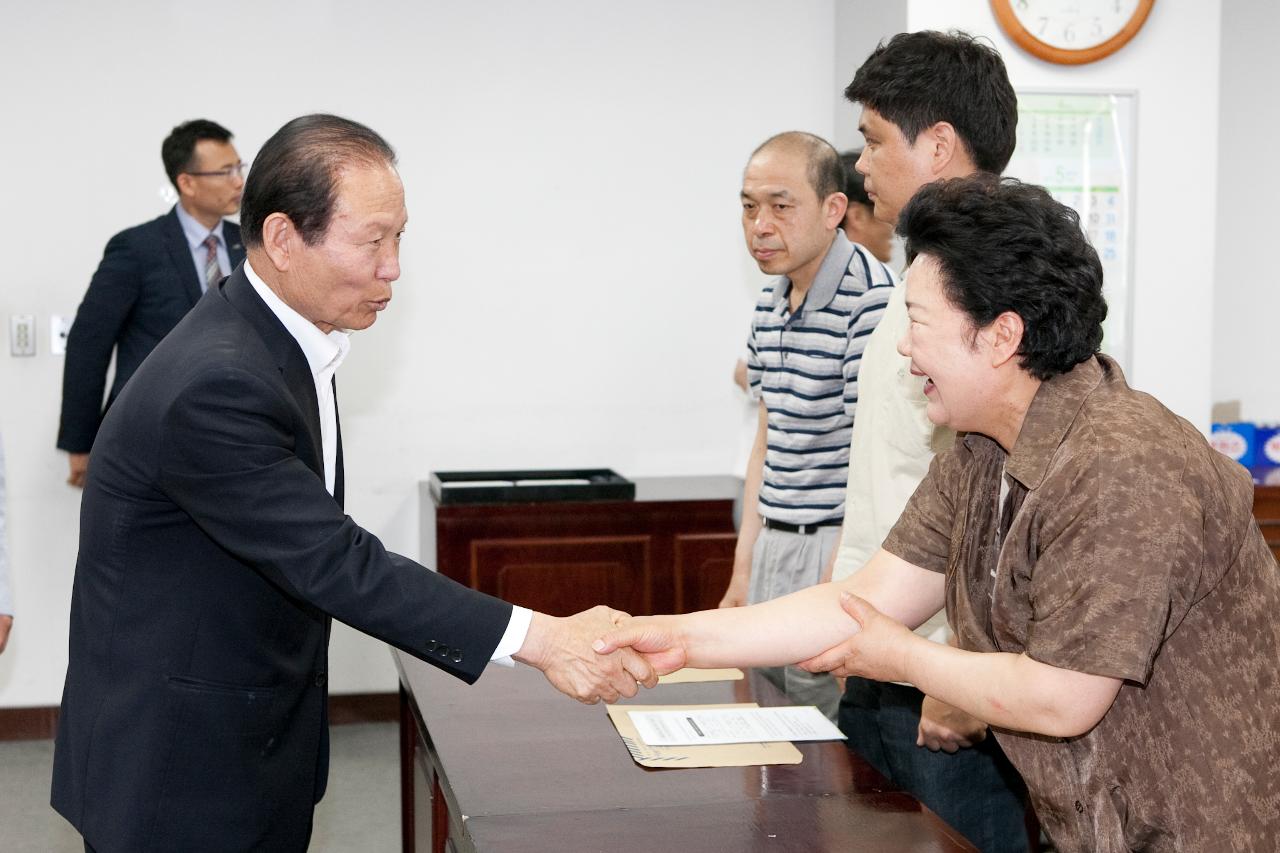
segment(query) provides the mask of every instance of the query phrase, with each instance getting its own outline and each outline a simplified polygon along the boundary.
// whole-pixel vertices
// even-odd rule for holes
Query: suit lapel
[[[241,238],[240,228],[234,223],[224,220],[223,235],[226,243],[232,272],[245,260],[245,251]]]
[[[200,280],[195,268],[191,251],[174,207],[163,221],[164,240],[167,252],[189,298],[190,303],[193,307],[202,295]]]
[[[241,265],[220,286],[220,291],[227,300],[253,327],[262,339],[272,356],[290,392],[303,413],[314,452],[310,458],[302,457],[304,462],[324,481],[322,436],[314,380],[304,354],[294,338],[253,289]]]

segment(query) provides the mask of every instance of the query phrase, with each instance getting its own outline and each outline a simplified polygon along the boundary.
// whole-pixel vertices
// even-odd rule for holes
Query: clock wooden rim
[[[1011,7],[1012,0],[991,0],[992,9],[1003,30],[1024,50],[1044,60],[1060,64],[1083,64],[1099,60],[1117,51],[1132,39],[1144,24],[1156,0],[1139,0],[1137,8],[1121,30],[1107,41],[1089,48],[1077,50],[1059,48],[1040,41],[1021,24]]]

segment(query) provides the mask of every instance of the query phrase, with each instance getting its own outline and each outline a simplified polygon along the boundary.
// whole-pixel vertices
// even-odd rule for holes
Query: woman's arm
[[[944,579],[941,574],[921,569],[881,549],[866,566],[843,582],[821,584],[757,605],[672,616],[635,617],[597,643],[596,650],[605,653],[628,645],[645,654],[662,674],[684,666],[703,668],[783,665],[810,658],[841,643],[857,631],[857,624],[840,605],[840,594],[847,590],[876,603],[883,611],[911,626],[920,624],[943,607]]]

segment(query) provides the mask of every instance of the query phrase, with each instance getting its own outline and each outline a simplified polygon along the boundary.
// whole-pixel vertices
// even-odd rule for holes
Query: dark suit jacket
[[[324,487],[320,430],[314,382],[301,349],[253,290],[241,267],[195,307],[136,373],[104,418],[85,485],[70,624],[69,663],[56,742],[51,803],[100,851],[306,850],[314,801],[323,793],[327,769],[326,656],[330,615],[471,682],[478,678],[510,621],[511,605],[464,587],[391,552],[350,518]]]
[[[116,350],[116,367],[108,407],[145,358],[202,296],[201,282],[175,209],[163,216],[115,235],[108,243],[68,335],[64,369],[62,405],[57,447],[74,453],[89,452],[103,414],[103,391],[112,352]],[[224,221],[224,237],[233,269],[245,259],[238,224]]]

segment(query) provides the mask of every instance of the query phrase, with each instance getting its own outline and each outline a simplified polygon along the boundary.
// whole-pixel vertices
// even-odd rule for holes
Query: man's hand
[[[875,680],[888,682],[905,680],[905,665],[906,653],[915,635],[900,623],[881,613],[865,600],[849,593],[842,593],[840,599],[842,607],[858,623],[859,629],[851,638],[819,655],[797,664],[809,672],[830,672],[836,676],[858,675]]]
[[[830,556],[820,576],[819,583],[827,583],[831,581],[833,577],[834,569],[841,547],[841,543],[837,543]]]
[[[987,724],[959,709],[926,695],[921,706],[921,718],[918,730],[917,746],[925,747],[935,752],[939,750],[954,754],[961,748],[970,748],[987,737]]]
[[[746,606],[749,592],[750,572],[750,562],[740,571],[736,561],[734,569],[726,592],[719,603],[717,608],[725,608]]]
[[[675,617],[665,616],[628,617],[617,629],[604,634],[594,643],[593,648],[600,654],[614,654],[621,649],[639,653],[658,675],[664,675],[684,667],[687,661],[687,651]]]
[[[69,475],[66,482],[70,485],[79,488],[83,488],[85,483],[89,459],[89,453],[69,453]]]
[[[615,702],[620,696],[633,697],[641,684],[650,688],[657,683],[657,675],[643,657],[628,648],[606,655],[593,651],[592,644],[603,634],[609,632],[628,615],[601,605],[570,617],[558,618],[535,612],[524,644],[514,658],[538,668],[555,687],[567,695],[587,704],[594,704],[600,700]]]
[[[13,617],[9,615],[0,615],[0,654],[5,650],[13,623]]]

